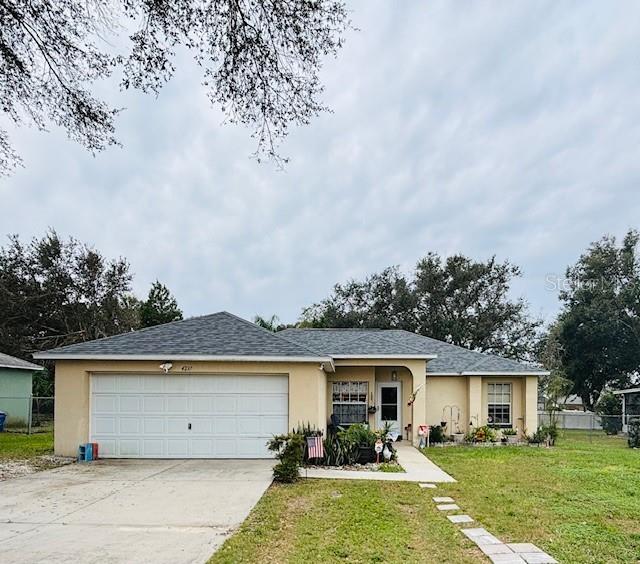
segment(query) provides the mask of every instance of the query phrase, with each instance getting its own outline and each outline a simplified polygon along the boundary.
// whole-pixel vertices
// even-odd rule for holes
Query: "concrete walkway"
[[[361,471],[355,471],[319,468],[301,469],[301,476],[313,478],[368,480],[414,482],[427,482],[432,483],[453,482],[457,481],[449,475],[415,448],[407,443],[397,443],[396,447],[399,464],[405,469],[404,473],[396,473]]]

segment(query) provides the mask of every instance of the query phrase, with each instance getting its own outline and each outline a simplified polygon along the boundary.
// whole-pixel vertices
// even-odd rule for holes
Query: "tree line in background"
[[[34,352],[108,336],[183,318],[182,313],[168,289],[158,281],[153,283],[146,299],[140,300],[132,292],[132,276],[128,262],[123,258],[108,260],[98,251],[73,239],[64,240],[53,229],[43,237],[25,244],[16,236],[11,236],[7,245],[0,248],[0,351],[29,361]],[[35,395],[48,395],[52,392],[50,376],[37,378]]]
[[[552,374],[542,382],[545,397],[552,408],[570,393],[578,394],[588,409],[598,409],[599,403],[609,415],[619,409],[619,401],[606,392],[636,383],[640,372],[640,260],[638,254],[639,233],[631,229],[620,242],[609,235],[590,245],[574,265],[568,267],[564,281],[546,281],[552,291],[558,291],[562,306],[559,316],[547,328],[529,313],[526,301],[509,296],[513,281],[521,275],[520,269],[508,261],[474,261],[460,254],[445,258],[429,252],[408,275],[391,266],[360,280],[335,285],[329,297],[304,309],[298,322],[292,326],[281,323],[277,316],[254,318],[256,323],[274,332],[290,326],[309,327],[394,328],[410,331],[478,351],[544,365]],[[53,229],[43,237],[24,244],[17,236],[10,237],[7,245],[0,248],[0,351],[29,361],[35,352],[182,319],[182,312],[168,289],[158,281],[153,283],[145,300],[138,299],[132,292],[130,267],[125,258],[107,260],[100,252],[71,238],[64,241]],[[39,378],[36,392],[44,396],[51,392],[50,378]]]
[[[552,373],[540,383],[548,408],[555,409],[570,394],[577,394],[588,409],[598,409],[605,414],[619,413],[619,399],[608,392],[637,382],[640,372],[640,264],[638,254],[639,233],[631,229],[619,245],[614,237],[606,236],[591,245],[575,264],[567,268],[565,280],[546,280],[550,291],[558,291],[562,307],[557,319],[547,327],[530,315],[525,300],[510,298],[511,283],[522,274],[518,267],[507,261],[500,263],[493,257],[485,262],[472,260],[462,255],[455,255],[445,259],[432,252],[420,260],[410,275],[405,275],[396,267],[390,267],[363,279],[335,285],[331,294],[322,301],[304,309],[297,327],[389,328],[403,329],[479,351],[542,365]],[[255,323],[274,331],[286,328],[275,315],[267,319],[257,315]]]

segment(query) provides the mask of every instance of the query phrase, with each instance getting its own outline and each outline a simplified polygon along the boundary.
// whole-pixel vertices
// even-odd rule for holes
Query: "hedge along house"
[[[99,442],[103,457],[195,458],[254,458],[270,456],[264,443],[274,434],[283,433],[305,422],[325,431],[329,417],[334,413],[341,424],[367,422],[376,428],[386,421],[416,444],[419,425],[447,422],[449,433],[490,422],[500,426],[534,430],[537,426],[537,383],[542,371],[508,360],[471,351],[400,330],[290,329],[275,334],[227,312],[222,312],[38,353],[35,358],[56,360],[55,453],[72,456],[81,442]]]
[[[6,424],[10,426],[27,426],[30,417],[33,376],[35,372],[42,371],[44,367],[4,354],[0,352],[0,411],[7,413]]]

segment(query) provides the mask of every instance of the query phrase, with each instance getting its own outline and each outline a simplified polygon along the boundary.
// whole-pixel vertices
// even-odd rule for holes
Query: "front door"
[[[377,427],[380,428],[387,422],[392,424],[392,430],[402,435],[402,426],[401,413],[402,409],[401,394],[401,382],[381,382],[377,384],[377,404],[376,419]]]

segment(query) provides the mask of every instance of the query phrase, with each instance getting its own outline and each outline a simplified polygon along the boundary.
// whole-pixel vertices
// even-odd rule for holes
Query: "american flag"
[[[323,445],[322,436],[314,436],[312,437],[307,437],[308,459],[318,459],[324,457]]]

